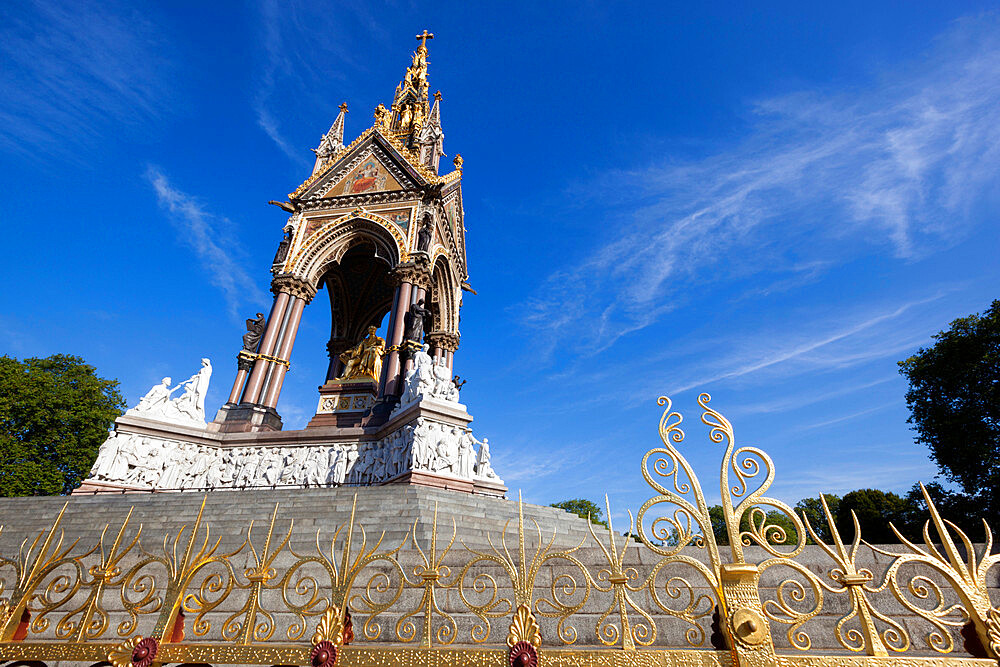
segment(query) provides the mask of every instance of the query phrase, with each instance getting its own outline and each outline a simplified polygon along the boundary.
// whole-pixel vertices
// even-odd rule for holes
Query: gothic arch
[[[346,252],[355,246],[367,243],[375,246],[375,256],[387,262],[390,268],[406,260],[405,239],[393,224],[375,215],[365,212],[355,212],[326,224],[305,241],[294,257],[289,272],[317,288],[326,271],[341,260]]]
[[[434,315],[434,327],[436,331],[457,334],[459,325],[458,318],[459,307],[457,291],[458,282],[455,277],[452,267],[446,254],[439,254],[435,259],[432,272],[432,302],[435,306]]]

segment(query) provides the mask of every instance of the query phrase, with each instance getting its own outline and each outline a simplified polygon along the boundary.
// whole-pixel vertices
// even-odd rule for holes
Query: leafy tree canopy
[[[890,522],[905,536],[911,539],[917,538],[911,531],[916,518],[924,514],[923,508],[909,496],[902,497],[894,493],[873,489],[859,489],[845,494],[841,499],[835,520],[838,531],[845,542],[853,540],[855,531],[851,512],[853,511],[857,517],[861,530],[862,539],[871,544],[899,543],[899,540],[889,526]]]
[[[826,516],[824,512],[820,498],[804,498],[797,503],[794,508],[799,517],[805,516],[816,535],[827,544],[832,544],[832,536]],[[835,522],[838,515],[841,497],[831,494],[823,494],[829,510]],[[850,540],[849,536],[841,535],[846,540]],[[808,542],[813,542],[810,536]]]
[[[962,498],[952,498],[952,502],[967,507],[977,508],[979,516],[989,519],[1000,515],[1000,300],[994,300],[986,312],[954,320],[949,329],[936,334],[934,344],[899,363],[901,373],[909,380],[909,388],[906,397],[917,442],[927,446],[944,477],[960,487]]]
[[[122,414],[125,403],[117,381],[98,378],[94,368],[78,357],[67,355],[55,355],[45,358],[30,358],[22,361],[6,356],[0,357],[0,496],[51,495],[69,493],[85,478],[115,418]]]
[[[562,509],[577,515],[583,518],[589,518],[592,523],[600,525],[607,526],[607,522],[603,518],[603,512],[601,508],[590,500],[582,499],[578,498],[551,504],[550,506]]]

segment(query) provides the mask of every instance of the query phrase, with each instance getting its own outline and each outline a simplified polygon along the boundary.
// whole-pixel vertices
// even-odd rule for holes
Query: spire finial
[[[344,113],[348,112],[348,106],[346,102],[344,102],[339,105],[339,110]]]
[[[421,44],[418,48],[426,50],[426,40],[434,38],[434,34],[428,32],[425,28],[422,34],[416,35],[416,39],[421,40]]]
[[[439,90],[435,92],[433,97],[435,101],[439,102],[442,100],[442,96],[440,90]]]

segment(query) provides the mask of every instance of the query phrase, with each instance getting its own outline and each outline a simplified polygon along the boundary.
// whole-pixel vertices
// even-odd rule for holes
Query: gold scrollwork
[[[122,667],[154,659],[159,663],[304,664],[333,656],[342,667],[464,664],[497,667],[516,661],[554,666],[661,667],[684,664],[810,665],[864,667],[892,664],[932,667],[994,664],[1000,647],[1000,612],[991,605],[991,569],[1000,559],[992,550],[992,533],[979,551],[956,525],[942,519],[925,490],[930,518],[923,531],[923,546],[900,537],[904,553],[870,547],[891,560],[880,577],[859,563],[862,535],[855,516],[853,541],[844,543],[824,497],[820,497],[830,539],[824,541],[808,520],[765,494],[774,478],[774,464],[761,449],[736,445],[732,425],[701,395],[698,400],[711,441],[725,445],[720,478],[724,525],[732,562],[723,562],[701,484],[680,451],[682,417],[665,397],[658,432],[663,443],[643,456],[641,473],[655,493],[629,520],[624,539],[613,527],[610,502],[605,498],[608,521],[602,532],[590,522],[588,536],[573,548],[557,549],[538,524],[526,532],[525,507],[518,498],[515,547],[510,538],[511,518],[497,536],[487,535],[488,550],[465,546],[466,556],[453,553],[458,537],[454,520],[447,540],[440,539],[436,505],[429,540],[419,539],[417,522],[396,547],[382,548],[385,532],[371,546],[356,517],[357,502],[325,546],[316,530],[316,554],[299,555],[290,547],[293,525],[280,531],[276,504],[263,540],[249,529],[235,551],[223,552],[204,520],[205,501],[192,525],[162,539],[162,551],[148,552],[141,545],[142,526],[131,534],[131,510],[115,532],[108,523],[93,546],[64,545],[61,523],[66,508],[14,558],[0,557],[0,660],[108,661]],[[676,638],[656,625],[666,619],[685,622],[683,638],[689,647],[705,647],[710,616],[718,621],[711,644],[725,643],[729,651],[663,649]],[[908,625],[916,617],[931,624],[926,644],[940,655],[930,659],[913,655]],[[991,663],[956,656],[958,627],[968,642],[970,629]],[[800,556],[807,534],[833,564],[823,571]],[[818,652],[810,635],[827,627],[843,650],[837,655]],[[479,647],[490,640],[492,621],[507,619],[506,649]],[[580,623],[592,625],[597,643],[618,651],[578,646]],[[772,629],[782,625],[795,656],[776,654]],[[807,625],[840,595],[836,623]],[[554,625],[551,646],[540,652],[542,623]],[[782,532],[771,511],[787,515],[796,534]],[[352,645],[354,615],[368,644]],[[753,544],[767,554],[760,563],[745,562]],[[761,586],[763,573],[780,572],[774,585]],[[885,599],[911,614],[890,616]],[[402,648],[375,645],[379,641],[410,643]],[[695,571],[693,580],[680,576],[678,569]]]

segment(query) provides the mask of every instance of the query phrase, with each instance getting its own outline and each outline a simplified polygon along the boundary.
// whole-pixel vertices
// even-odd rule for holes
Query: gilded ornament
[[[764,641],[767,637],[766,624],[758,613],[751,609],[744,608],[735,610],[732,616],[731,621],[733,632],[738,639],[743,642],[750,645],[757,645]]]
[[[507,645],[512,648],[518,643],[523,642],[528,644],[535,648],[541,647],[541,638],[539,626],[527,604],[522,604],[517,607],[510,625],[507,640]]]
[[[439,542],[436,508],[429,544],[416,539],[416,527],[393,549],[369,545],[354,508],[324,547],[316,531],[316,554],[300,555],[289,548],[292,528],[279,532],[277,505],[262,542],[249,526],[245,540],[232,552],[220,553],[203,520],[204,502],[193,524],[162,541],[162,553],[148,553],[130,528],[131,511],[116,530],[107,525],[96,543],[64,546],[59,529],[62,513],[15,558],[0,557],[0,567],[12,582],[0,604],[0,661],[112,663],[116,667],[150,667],[154,664],[214,664],[408,667],[466,665],[473,667],[664,667],[687,664],[712,665],[878,667],[889,664],[911,667],[995,666],[1000,644],[1000,612],[990,603],[992,569],[1000,557],[992,552],[992,534],[980,551],[927,500],[930,516],[921,545],[903,539],[904,553],[878,551],[892,559],[881,578],[858,564],[862,540],[856,520],[853,542],[845,544],[821,495],[831,540],[824,543],[805,519],[794,544],[784,546],[748,500],[775,508],[764,495],[773,475],[773,464],[761,450],[736,445],[731,424],[699,397],[712,442],[726,444],[720,481],[731,502],[725,517],[733,563],[722,563],[699,481],[679,450],[682,418],[664,397],[660,429],[662,444],[643,456],[643,476],[656,493],[629,522],[627,533],[639,533],[641,545],[620,537],[610,522],[604,535],[591,526],[588,541],[599,561],[584,560],[576,548],[556,551],[535,523],[536,541],[526,536],[523,504],[517,503],[516,534],[489,536],[490,550],[477,551],[444,565],[457,540],[454,524],[449,539]],[[731,651],[652,648],[653,643],[673,636],[655,629],[667,616],[687,624],[683,639],[691,646],[705,646],[707,621],[716,609]],[[802,628],[832,596],[844,596],[830,631],[843,648],[840,653],[816,650]],[[554,636],[565,645],[578,642],[573,623],[588,620],[599,643],[625,650],[586,647],[540,649],[540,618],[554,619]],[[888,615],[886,597],[932,625],[926,641],[937,657],[913,656],[906,628],[913,618]],[[805,532],[832,561],[830,569],[816,574],[797,548]],[[990,660],[955,655],[957,629],[972,629]],[[481,646],[490,639],[490,622],[510,618],[505,646]],[[761,589],[761,573],[781,566],[792,571],[773,588]],[[775,652],[772,629],[785,624],[793,656]],[[747,562],[749,544],[759,544],[768,556],[760,563]],[[360,621],[362,643],[352,646],[351,610]],[[478,620],[460,637],[459,613],[473,614]],[[141,619],[157,619],[151,634],[135,634]],[[502,588],[493,574],[482,566],[497,568],[511,585]],[[907,571],[908,566],[928,567],[938,578]],[[376,640],[413,642],[408,648],[375,644]],[[677,574],[678,567],[696,573],[695,584]],[[628,560],[629,549],[644,550],[643,558]],[[396,632],[382,636],[382,622],[394,625]],[[406,541],[414,547],[402,559],[399,553]],[[591,595],[599,598],[582,613]],[[750,519],[741,531],[739,516]],[[672,534],[672,546],[660,541]]]
[[[328,608],[323,614],[312,637],[312,644],[316,646],[323,642],[332,642],[336,647],[344,644],[343,629],[344,631],[343,615],[338,607],[334,605]]]
[[[111,663],[114,667],[130,667],[133,663],[133,656],[134,652],[142,640],[142,636],[136,635],[122,642],[110,650],[107,655],[107,661]]]

